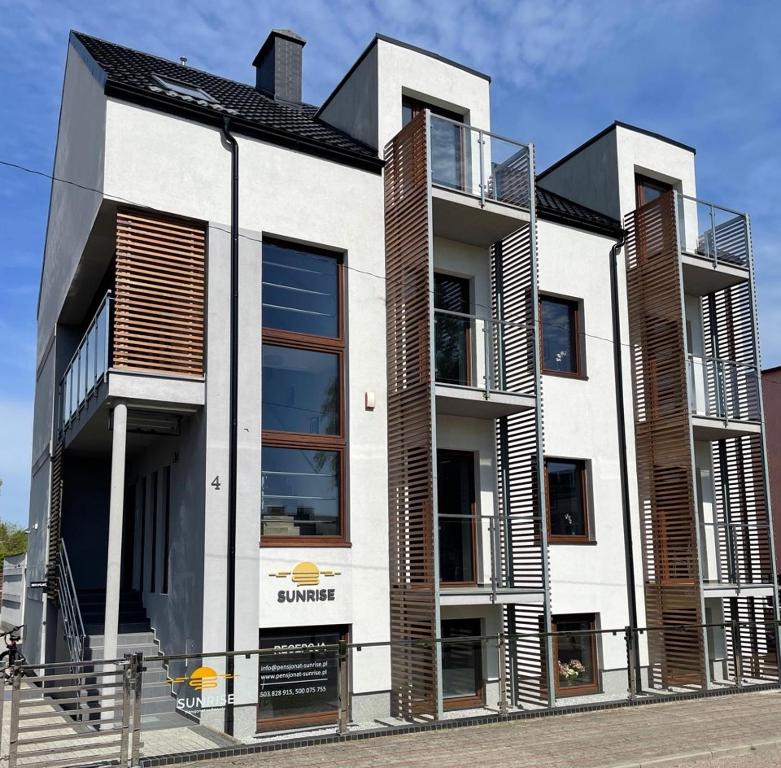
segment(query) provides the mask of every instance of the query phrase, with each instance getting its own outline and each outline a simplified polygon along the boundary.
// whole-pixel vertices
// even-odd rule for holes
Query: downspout
[[[234,690],[234,657],[235,609],[237,480],[238,400],[238,330],[239,316],[238,301],[239,221],[238,217],[239,195],[239,148],[236,140],[230,131],[230,117],[225,116],[221,135],[231,151],[230,295],[230,373],[229,396],[230,430],[228,449],[229,462],[228,469],[228,513],[226,603],[226,638],[225,642],[226,658],[226,701],[224,717],[224,731],[231,736],[234,730],[234,710],[232,702]]]
[[[642,676],[640,661],[637,608],[631,510],[628,471],[628,464],[624,399],[623,367],[618,274],[618,254],[624,243],[624,232],[611,248],[610,258],[611,280],[611,299],[613,336],[614,369],[619,447],[624,543],[627,592],[629,615],[629,627],[634,641],[632,647],[635,676],[635,690],[639,693],[642,689]]]

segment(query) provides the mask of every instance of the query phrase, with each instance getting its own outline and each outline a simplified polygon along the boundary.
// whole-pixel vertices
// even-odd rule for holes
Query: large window
[[[544,373],[566,376],[578,377],[582,376],[582,366],[580,344],[580,312],[579,303],[575,301],[551,297],[540,297],[540,317],[541,325],[540,332],[542,352],[542,369]]]
[[[262,500],[261,519],[261,543],[277,546],[293,546],[307,543],[326,544],[343,543],[345,536],[343,479],[345,442],[344,407],[344,365],[342,265],[338,254],[274,241],[263,242],[262,448],[261,461]]]
[[[257,716],[257,730],[265,730],[331,723],[336,720],[338,708],[338,671],[336,650],[319,650],[348,638],[344,627],[327,626],[283,629],[261,629],[259,648],[273,650],[273,653],[260,656],[259,667],[259,694]]]
[[[581,614],[577,615],[564,615],[552,617],[552,623],[554,647],[554,656],[557,660],[556,691],[559,696],[573,695],[591,693],[597,691],[599,686],[597,663],[596,636],[594,632],[596,624],[594,614]]]
[[[546,502],[550,543],[580,543],[589,541],[587,477],[586,462],[581,460],[545,458]]]
[[[476,618],[446,619],[441,620],[442,651],[442,677],[444,705],[445,709],[459,709],[480,706],[484,703],[484,692],[481,635],[481,620]],[[462,640],[446,642],[455,638],[465,638]]]
[[[672,189],[670,184],[656,180],[637,174],[635,178],[636,184],[636,203],[638,207],[642,206],[651,202]]]

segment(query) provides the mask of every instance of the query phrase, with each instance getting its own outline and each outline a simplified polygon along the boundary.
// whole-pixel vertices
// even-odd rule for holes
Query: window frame
[[[435,324],[434,333],[435,337],[434,360],[434,367],[435,383],[447,386],[475,387],[476,373],[474,369],[475,357],[475,321],[472,316],[473,310],[473,278],[438,270],[434,270],[434,287],[435,297],[434,310]],[[436,286],[437,280],[451,279],[466,286],[467,310],[464,314],[471,316],[467,326],[465,322],[464,332],[465,346],[465,367],[466,375],[464,384],[446,381],[436,378],[436,324],[437,310],[444,309],[436,306]],[[441,317],[448,317],[447,314]]]
[[[338,362],[339,388],[338,432],[332,435],[281,431],[262,428],[262,403],[261,408],[261,447],[334,451],[339,454],[339,522],[340,534],[336,536],[264,536],[262,532],[263,522],[263,503],[261,497],[259,546],[263,548],[338,547],[350,547],[347,507],[347,426],[345,351],[345,309],[346,289],[344,252],[320,248],[274,238],[264,238],[264,244],[304,249],[318,255],[334,258],[337,262],[336,286],[337,292],[337,336],[333,337],[263,327],[261,318],[261,351],[264,344],[303,350],[336,354]]]
[[[219,103],[209,93],[199,86],[188,83],[169,76],[152,73],[152,78],[157,82],[158,86],[166,90],[172,90],[180,96],[184,96],[196,100],[202,100],[211,103]]]
[[[557,671],[554,676],[556,697],[565,697],[591,694],[601,692],[601,677],[598,662],[599,657],[597,641],[598,637],[596,633],[597,621],[597,613],[578,613],[576,614],[556,614],[551,617],[551,622],[553,645],[553,656],[557,666],[559,661],[558,636],[559,638],[558,621],[574,621],[581,620],[589,624],[591,645],[591,660],[593,681],[578,685],[562,686]],[[560,634],[567,635],[565,631]]]
[[[656,189],[662,195],[674,189],[673,185],[667,182],[661,181],[640,173],[635,172],[635,197],[636,207],[639,208],[653,201],[646,201],[644,198],[644,187],[647,186]]]
[[[443,695],[442,700],[444,711],[450,711],[484,707],[486,700],[486,668],[482,638],[484,634],[484,623],[482,617],[448,617],[440,619],[440,640],[446,639],[441,626],[448,622],[476,622],[478,629],[478,634],[473,636],[476,640],[475,644],[477,648],[476,655],[480,666],[476,671],[476,678],[478,682],[476,693],[472,695],[447,697]]]
[[[592,527],[590,518],[591,508],[589,501],[589,494],[588,461],[584,459],[554,456],[544,456],[544,472],[546,519],[549,544],[561,544],[578,545],[595,543],[592,537]],[[578,465],[578,472],[580,477],[581,493],[581,508],[584,524],[585,535],[574,535],[554,534],[552,530],[551,507],[551,498],[548,466],[548,462],[572,463]]]
[[[256,706],[256,734],[264,733],[300,727],[312,727],[328,725],[338,722],[338,710],[314,712],[308,715],[292,715],[267,718],[263,720],[260,717],[260,696]],[[338,623],[332,625],[296,626],[260,628],[258,633],[259,647],[261,647],[263,632],[283,632],[293,633],[305,631],[313,634],[320,633],[325,634],[329,632],[338,633],[343,643],[350,643],[350,626]],[[348,692],[348,714],[351,710],[351,701]],[[350,661],[348,653],[348,669],[346,673],[348,680],[350,675],[349,669]],[[258,693],[260,686],[260,665],[258,671]]]
[[[540,370],[542,374],[577,379],[586,379],[582,340],[582,300],[558,296],[550,294],[540,294],[538,300]],[[565,371],[545,368],[544,339],[543,304],[546,301],[568,305],[570,309],[572,342],[575,371]]]

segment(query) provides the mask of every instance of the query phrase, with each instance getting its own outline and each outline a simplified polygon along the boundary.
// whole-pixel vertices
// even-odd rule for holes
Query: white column
[[[103,657],[107,659],[116,658],[118,638],[119,608],[123,526],[123,511],[125,488],[126,435],[127,429],[127,405],[121,401],[115,405],[113,412],[113,428],[108,539]]]

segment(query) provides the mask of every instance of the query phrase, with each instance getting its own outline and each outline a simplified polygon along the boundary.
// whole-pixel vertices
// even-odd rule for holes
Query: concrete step
[[[173,696],[169,694],[165,695],[153,696],[147,697],[146,695],[142,696],[142,707],[141,705],[142,714],[153,714],[176,713],[176,702]]]
[[[154,633],[150,630],[134,632],[121,633],[118,638],[118,643],[123,645],[144,644],[154,644]],[[88,633],[88,639],[91,644],[102,647],[104,644],[104,636],[102,631],[99,633]]]
[[[151,630],[151,625],[148,619],[143,621],[124,622],[120,621],[119,630],[122,634],[141,632],[147,632]],[[102,634],[104,630],[103,622],[97,623],[84,622],[85,632],[89,635],[98,634]]]

